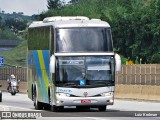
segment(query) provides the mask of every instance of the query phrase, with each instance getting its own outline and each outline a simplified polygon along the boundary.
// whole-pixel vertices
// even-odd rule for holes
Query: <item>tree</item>
[[[6,26],[7,26],[13,30],[14,31],[20,30],[20,31],[25,29],[27,26],[27,21],[23,20],[15,19],[12,18],[10,19],[5,20],[5,22]]]
[[[117,52],[122,55],[126,58],[130,57],[133,60],[137,59],[135,58],[140,58],[145,59],[145,57],[150,64],[151,61],[152,63],[155,58],[154,54],[160,51],[160,43],[159,45],[160,37],[160,0],[105,0],[70,0],[70,4],[66,6],[60,7],[58,1],[60,2],[60,0],[48,0],[49,5],[51,9],[50,9],[46,12],[41,14],[40,16],[40,20],[41,20],[45,17],[58,15],[59,16],[86,16],[90,18],[99,18],[103,20],[103,21],[107,21],[111,26],[112,30],[113,41],[116,52]],[[51,4],[51,1],[55,3],[56,4]],[[156,60],[160,58],[156,57]]]
[[[70,0],[69,3],[74,5],[75,4],[79,3],[79,0]]]
[[[48,9],[59,9],[63,7],[64,6],[64,2],[63,2],[60,0],[47,0],[48,4],[47,8],[48,6]]]

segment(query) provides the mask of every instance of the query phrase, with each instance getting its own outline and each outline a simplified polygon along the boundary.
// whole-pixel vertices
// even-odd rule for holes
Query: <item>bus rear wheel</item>
[[[106,106],[104,105],[102,106],[98,106],[99,111],[106,111]]]

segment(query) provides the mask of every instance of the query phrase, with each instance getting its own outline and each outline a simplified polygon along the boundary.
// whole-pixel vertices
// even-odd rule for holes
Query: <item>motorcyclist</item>
[[[9,92],[9,87],[11,87],[11,80],[16,80],[15,75],[13,74],[11,74],[9,79],[7,81],[9,85],[7,89]]]

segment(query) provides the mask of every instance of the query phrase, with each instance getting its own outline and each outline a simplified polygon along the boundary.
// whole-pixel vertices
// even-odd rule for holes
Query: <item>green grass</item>
[[[0,56],[4,56],[4,63],[7,64],[15,66],[20,66],[24,67],[26,66],[26,62],[27,48],[27,40],[22,41],[17,47],[16,47],[8,51],[0,53]]]

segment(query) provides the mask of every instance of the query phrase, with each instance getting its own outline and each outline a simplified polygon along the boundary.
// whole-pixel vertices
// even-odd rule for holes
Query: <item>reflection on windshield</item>
[[[111,52],[113,51],[111,35],[111,32],[109,28],[85,28],[81,27],[83,28],[74,28],[56,29],[56,52]]]
[[[56,79],[57,83],[63,83],[67,85],[79,85],[79,82],[82,80],[90,81],[85,83],[90,84],[91,84],[95,82],[96,81],[114,81],[113,75],[112,74],[111,69],[113,69],[111,63],[111,57],[101,56],[102,57],[97,56],[99,57],[59,57],[57,58],[56,75]],[[65,83],[70,83],[69,82],[73,84],[67,84]]]

